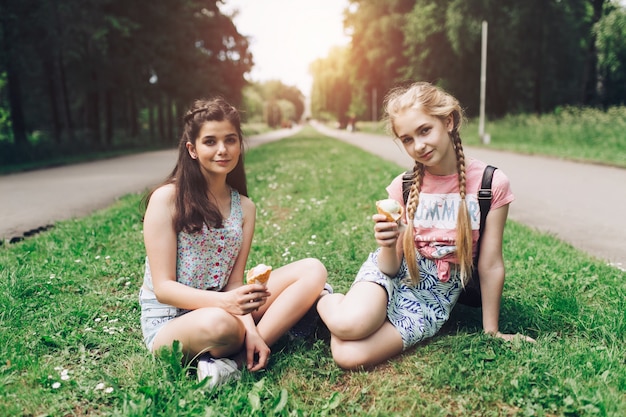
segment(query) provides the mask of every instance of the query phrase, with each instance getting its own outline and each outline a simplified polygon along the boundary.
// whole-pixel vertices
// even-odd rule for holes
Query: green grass
[[[275,345],[268,370],[253,374],[245,372],[241,381],[207,393],[181,365],[176,349],[154,359],[144,348],[139,323],[138,290],[142,281],[144,256],[139,195],[129,195],[109,208],[82,219],[60,222],[53,229],[15,244],[0,246],[0,415],[35,416],[105,415],[110,416],[347,416],[626,416],[626,273],[588,256],[554,238],[510,221],[505,232],[506,283],[501,316],[501,331],[522,332],[538,339],[536,344],[508,343],[481,334],[480,310],[458,306],[441,334],[403,355],[368,372],[344,372],[332,362],[325,333],[320,329],[317,340],[289,342],[285,337]],[[375,200],[385,195],[384,188],[401,168],[339,141],[321,137],[308,128],[291,138],[250,149],[246,159],[251,197],[257,204],[257,226],[249,265],[262,261],[275,267],[306,256],[319,257],[327,266],[334,289],[345,293],[368,252],[375,248],[371,219]]]
[[[491,135],[491,144],[482,146],[478,133],[478,120],[472,120],[462,129],[463,142],[468,145],[486,147],[528,154],[536,154],[626,168],[626,106],[610,108],[606,111],[590,108],[582,108],[570,107],[557,109],[554,113],[542,115],[522,115],[510,116],[497,120],[487,120],[485,131]],[[357,126],[362,131],[385,134],[384,122],[359,122]]]

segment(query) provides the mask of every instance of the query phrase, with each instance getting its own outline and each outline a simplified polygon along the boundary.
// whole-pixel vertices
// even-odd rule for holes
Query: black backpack
[[[487,165],[483,173],[481,186],[477,194],[480,210],[480,221],[479,236],[477,244],[477,250],[473,262],[473,275],[466,285],[457,302],[472,307],[481,307],[482,303],[480,285],[480,281],[478,273],[478,262],[482,235],[486,222],[486,218],[491,206],[492,194],[491,186],[494,172],[497,168]],[[412,170],[408,170],[403,176],[402,189],[405,206],[407,202],[413,175]]]

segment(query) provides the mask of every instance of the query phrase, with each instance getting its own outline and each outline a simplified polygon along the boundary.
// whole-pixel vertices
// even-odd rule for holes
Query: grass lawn
[[[255,374],[245,372],[241,381],[208,392],[180,364],[176,349],[154,358],[144,348],[139,322],[138,290],[142,282],[144,258],[140,205],[141,195],[128,195],[109,208],[82,219],[60,222],[52,229],[15,244],[0,246],[0,416],[245,416],[250,415],[287,416],[626,416],[626,273],[590,257],[560,241],[510,221],[506,226],[504,247],[507,273],[501,318],[501,331],[522,332],[536,338],[538,343],[505,342],[481,334],[480,310],[458,306],[440,335],[371,371],[345,372],[333,363],[323,328],[313,340],[291,342],[284,337],[275,346],[268,370]],[[308,256],[320,258],[328,268],[330,281],[337,292],[346,292],[366,255],[375,248],[371,221],[375,200],[385,197],[384,187],[403,169],[344,143],[323,137],[308,127],[293,137],[251,149],[246,158],[250,193],[257,206],[257,227],[248,266],[261,262],[275,266]]]

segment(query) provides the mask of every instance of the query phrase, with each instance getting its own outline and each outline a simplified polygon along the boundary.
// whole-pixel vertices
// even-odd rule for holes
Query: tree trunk
[[[148,105],[148,115],[149,121],[148,119],[149,129],[149,141],[151,144],[153,140],[154,142],[155,134],[155,114],[154,105],[151,101]]]
[[[129,94],[129,119],[130,137],[135,138],[139,137],[139,116],[137,107],[136,96],[134,90],[131,90]]]
[[[173,120],[173,108],[171,96],[168,95],[168,96],[166,100],[167,109],[166,107],[167,117],[167,137],[165,143],[169,144],[172,143],[174,131]]]
[[[591,105],[597,103],[598,95],[597,87],[598,81],[597,66],[598,60],[596,44],[596,37],[593,30],[589,30],[589,42],[582,84],[582,101],[583,105]],[[593,13],[592,28],[601,18],[605,0],[590,0],[593,8]]]
[[[87,96],[87,124],[91,139],[92,145],[96,148],[101,144],[100,121],[100,112],[99,97],[97,83],[97,75],[94,69],[91,73],[91,80],[93,84],[90,87]]]
[[[8,97],[10,110],[11,124],[14,142],[19,147],[25,148],[29,145],[26,133],[26,127],[24,118],[19,75],[14,64],[14,59],[11,46],[13,37],[9,26],[11,17],[5,0],[0,1],[0,26],[2,29],[2,46],[5,63],[5,68],[7,76],[7,81]]]
[[[66,127],[68,138],[70,143],[75,143],[76,139],[75,136],[75,128],[70,107],[69,92],[67,87],[67,83],[64,60],[64,56],[62,51],[60,49],[57,57],[58,63],[60,85],[60,90],[64,122]]]
[[[534,110],[537,114],[541,114],[543,109],[543,90],[542,86],[543,80],[544,53],[545,21],[544,17],[545,15],[546,9],[544,0],[538,0],[537,14],[535,16],[538,20],[537,27],[539,32],[536,38],[534,68],[533,87],[533,104]]]
[[[104,104],[105,124],[105,143],[108,148],[111,148],[113,144],[113,136],[114,124],[113,120],[112,97],[112,93],[111,89],[107,89],[105,93],[104,100],[105,100]]]
[[[158,95],[157,98],[157,108],[158,128],[159,142],[163,144],[165,137],[164,114],[162,103],[162,101],[160,95]]]
[[[59,108],[57,100],[57,91],[55,77],[56,72],[54,67],[53,58],[46,50],[42,54],[43,58],[44,76],[46,79],[46,84],[50,106],[52,121],[51,119],[52,127],[52,135],[56,144],[61,144],[61,138],[62,124],[61,124]]]

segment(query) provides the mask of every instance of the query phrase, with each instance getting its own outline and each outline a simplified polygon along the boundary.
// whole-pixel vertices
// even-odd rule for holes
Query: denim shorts
[[[149,350],[152,351],[155,338],[158,332],[166,323],[180,315],[177,308],[169,305],[160,303],[152,291],[147,290],[142,287],[139,296],[139,300],[141,307],[141,324],[144,342]]]

